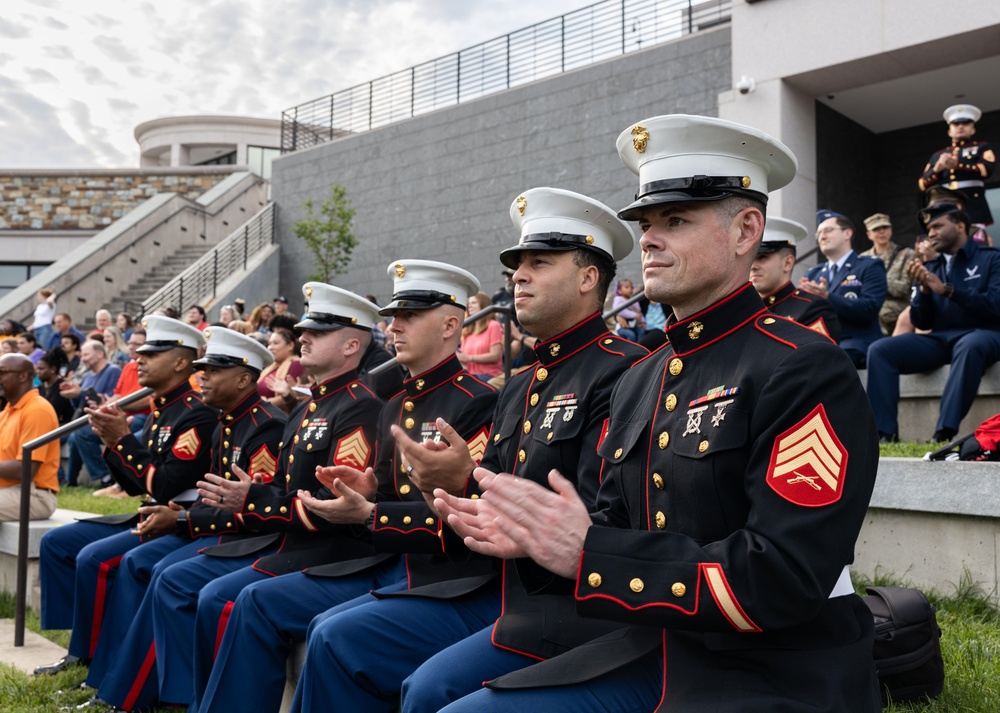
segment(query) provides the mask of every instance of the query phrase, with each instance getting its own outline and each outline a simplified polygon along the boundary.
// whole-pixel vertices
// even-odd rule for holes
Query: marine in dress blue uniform
[[[807,234],[805,227],[794,221],[769,216],[766,223],[763,237],[751,270],[750,279],[769,310],[773,313],[804,325],[838,342],[841,338],[839,319],[831,304],[825,299],[795,287],[791,282],[791,274],[796,259],[796,243],[806,238]]]
[[[358,367],[379,308],[351,292],[321,283],[309,282],[302,289],[310,310],[296,326],[302,330],[302,364],[320,382],[312,387],[312,399],[291,414],[280,447],[274,482],[258,484],[212,476],[198,485],[205,504],[231,511],[242,530],[270,537],[247,538],[206,548],[196,557],[165,568],[153,587],[153,619],[161,702],[191,705],[207,680],[233,604],[240,591],[250,583],[324,563],[373,555],[371,545],[348,527],[333,525],[309,513],[297,495],[299,489],[332,498],[316,476],[317,466],[344,465],[363,470],[373,463],[375,433],[382,402],[358,377]]]
[[[975,124],[981,117],[981,112],[976,106],[959,104],[949,107],[944,112],[944,118],[948,125],[948,133],[952,140],[951,145],[934,153],[929,160],[918,180],[918,188],[925,193],[935,187],[942,187],[952,191],[960,191],[967,198],[965,208],[972,222],[984,226],[992,225],[993,219],[986,197],[985,181],[990,178],[994,170],[996,159],[991,143],[974,140]]]
[[[516,711],[529,707],[556,710],[769,711],[774,710],[881,711],[871,650],[873,626],[869,611],[854,593],[846,572],[874,483],[878,453],[873,421],[850,361],[826,337],[770,314],[750,285],[740,285],[762,227],[765,194],[791,181],[795,168],[789,149],[750,127],[707,117],[665,116],[642,121],[618,137],[618,149],[627,166],[641,175],[638,199],[619,214],[643,226],[644,284],[653,297],[673,304],[674,314],[667,326],[668,345],[636,364],[620,381],[613,395],[608,428],[599,448],[605,466],[597,513],[590,522],[576,497],[542,498],[531,483],[502,476],[485,480],[487,502],[504,518],[521,508],[521,529],[507,535],[543,563],[524,571],[538,587],[571,587],[580,615],[620,622],[630,628],[488,683],[489,687],[449,706],[444,711]],[[536,536],[555,524],[572,532],[552,550]],[[728,275],[716,267],[724,260],[735,261]]]
[[[972,405],[984,370],[1000,358],[1000,250],[979,245],[969,238],[970,217],[953,204],[941,203],[921,211],[919,217],[941,254],[923,266],[917,261],[911,263],[910,272],[917,280],[910,296],[911,320],[917,329],[932,330],[927,334],[902,334],[876,343],[869,349],[868,392],[880,435],[889,442],[898,438],[897,412],[900,374],[928,372],[950,362],[951,368],[941,399],[940,413],[932,440],[949,440],[956,435],[961,422]]]
[[[544,483],[552,468],[572,475],[584,498],[594,502],[602,475],[597,447],[605,427],[610,394],[620,375],[647,350],[609,333],[599,311],[616,262],[627,256],[635,245],[632,230],[600,202],[573,192],[550,188],[534,188],[517,197],[510,206],[511,220],[520,232],[519,244],[502,252],[501,260],[515,271],[515,305],[521,323],[540,340],[532,347],[538,363],[514,376],[501,394],[483,467]],[[516,563],[506,562],[503,569],[502,613],[469,637],[442,650],[425,663],[413,656],[404,675],[416,670],[403,684],[402,709],[434,710],[495,676],[562,652],[607,630],[603,623],[576,618],[572,599],[564,595],[530,595],[521,583]],[[293,709],[308,711],[330,696],[346,697],[361,711],[392,710],[397,701],[389,693],[400,679],[384,679],[377,673],[379,651],[361,652],[349,616],[327,619],[312,632],[307,660],[317,654],[300,681]],[[573,294],[564,308],[547,306],[564,297],[548,273],[558,268],[568,270],[562,281],[574,283],[596,267],[604,288]],[[403,619],[416,622],[440,613],[444,622],[463,614],[461,598],[444,607],[427,610],[415,605]],[[422,641],[427,632],[422,624],[387,633],[404,651]],[[460,560],[467,553],[460,539],[446,527],[443,534],[450,554]],[[363,681],[370,675],[380,681],[379,697],[366,695]],[[465,495],[478,497],[478,489]]]
[[[144,320],[148,340],[139,350],[140,385],[154,387],[153,411],[139,436],[130,433],[123,413],[112,406],[102,408],[90,418],[106,446],[103,456],[115,481],[130,495],[149,495],[155,502],[192,502],[196,497],[194,486],[199,476],[210,467],[210,440],[218,412],[207,406],[188,382],[197,349],[205,344],[198,330],[177,320],[153,315]],[[104,613],[114,584],[114,573],[123,554],[142,543],[131,531],[140,518],[137,514],[94,518],[52,530],[41,539],[40,572],[42,591],[42,628],[73,628],[69,649],[70,658],[90,659],[95,651]],[[60,669],[61,662],[37,670],[45,673]],[[110,422],[115,428],[105,433],[98,423]],[[106,434],[125,433],[118,438]]]
[[[395,317],[388,329],[394,336],[399,360],[412,374],[383,409],[377,435],[374,503],[359,500],[356,506],[343,497],[331,505],[349,505],[332,513],[315,512],[316,516],[354,524],[365,538],[371,537],[377,555],[372,557],[314,567],[250,585],[237,597],[209,679],[198,709],[204,711],[241,709],[278,710],[286,680],[285,661],[296,641],[304,640],[311,621],[336,605],[338,610],[350,608],[352,621],[362,615],[357,607],[368,604],[392,616],[393,604],[375,599],[403,586],[411,596],[464,596],[467,608],[486,622],[497,615],[499,604],[496,561],[482,556],[464,563],[452,563],[444,552],[440,532],[443,525],[429,507],[397,450],[391,429],[394,425],[417,439],[442,440],[435,421],[440,417],[452,426],[477,463],[486,449],[497,391],[465,371],[456,356],[467,298],[480,290],[479,280],[465,270],[438,262],[405,259],[392,262],[387,271],[394,280],[394,299],[380,314]],[[429,619],[425,624],[442,636],[447,632],[439,620]],[[384,670],[398,664],[399,655],[390,662],[380,655],[378,669]],[[350,710],[359,710],[349,699],[339,698],[339,705]],[[273,607],[274,601],[295,600],[295,607]],[[251,682],[246,679],[248,667],[258,671]],[[357,642],[370,654],[369,640]]]
[[[846,216],[822,209],[818,214],[817,240],[829,261],[810,269],[800,281],[799,288],[825,298],[831,303],[840,321],[841,337],[838,343],[848,354],[857,368],[863,368],[868,347],[882,336],[878,315],[887,294],[887,284],[885,268],[881,260],[874,257],[861,257],[849,247],[853,228]],[[832,235],[823,236],[823,231],[833,231]]]
[[[147,709],[155,704],[158,685],[153,642],[152,599],[147,587],[167,566],[194,556],[207,545],[244,537],[233,514],[205,505],[199,498],[188,511],[163,506],[144,507],[143,533],[155,538],[125,554],[121,563],[103,627],[86,682],[98,690],[95,703],[104,702],[122,710]],[[211,441],[212,473],[231,475],[233,464],[270,482],[276,470],[278,447],[287,418],[283,412],[258,396],[257,377],[274,360],[271,354],[259,341],[231,330],[214,328],[203,331],[208,344],[205,356],[195,362],[197,368],[208,372],[202,390],[207,404],[222,409]]]

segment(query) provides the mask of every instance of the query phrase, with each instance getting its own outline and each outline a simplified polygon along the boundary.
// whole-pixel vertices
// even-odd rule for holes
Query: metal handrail
[[[74,420],[22,445],[21,491],[20,495],[18,552],[16,576],[15,631],[14,647],[24,646],[24,640],[27,588],[27,572],[30,501],[30,486],[32,482],[32,463],[31,456],[34,450],[50,443],[89,424],[89,416],[84,415]],[[144,388],[125,396],[115,402],[119,406],[126,406],[154,394],[153,389]]]
[[[281,152],[285,153],[324,143],[339,137],[383,126],[589,65],[728,22],[731,16],[732,0],[606,0],[471,47],[287,109],[281,116]]]
[[[241,269],[246,269],[249,259],[274,242],[274,218],[275,204],[269,203],[227,237],[208,251],[194,263],[145,300],[141,306],[139,314],[133,315],[136,319],[163,307],[171,306],[181,310],[185,309],[185,293],[190,301],[199,301],[206,297],[215,297],[219,283]]]

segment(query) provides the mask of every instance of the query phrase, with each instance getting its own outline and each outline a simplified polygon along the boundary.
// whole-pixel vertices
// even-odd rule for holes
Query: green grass
[[[93,497],[95,489],[88,487],[70,487],[62,486],[57,497],[57,506],[61,508],[108,515],[134,512],[141,504],[140,497],[126,498]]]
[[[917,442],[898,442],[900,443],[880,444],[880,457],[887,457],[921,458],[927,453],[936,450],[944,445],[943,443]]]

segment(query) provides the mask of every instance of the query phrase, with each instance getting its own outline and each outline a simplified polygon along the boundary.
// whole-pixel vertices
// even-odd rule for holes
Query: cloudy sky
[[[3,0],[0,18],[0,168],[138,167],[138,147],[132,133],[137,123],[164,116],[195,114],[225,114],[279,118],[282,109],[349,87],[591,4],[586,0],[535,0],[529,4],[500,0],[48,0]]]

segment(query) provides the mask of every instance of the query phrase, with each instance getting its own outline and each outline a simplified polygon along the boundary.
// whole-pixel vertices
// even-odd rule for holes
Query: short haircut
[[[54,315],[54,319],[57,318],[63,318],[68,321],[72,324],[72,317],[67,313],[63,312],[59,312]]]
[[[956,210],[945,214],[955,224],[964,224],[967,235],[972,224],[970,216],[963,210]]]
[[[55,348],[46,352],[43,356],[39,358],[39,362],[43,361],[51,367],[57,370],[68,363],[68,360],[64,352],[59,348]]]
[[[89,344],[94,350],[99,351],[102,356],[106,356],[107,352],[104,343],[95,339],[88,339],[87,344]]]
[[[68,333],[62,336],[61,334],[61,339],[70,339],[74,344],[76,349],[79,350],[81,346],[81,340],[76,334],[72,333]]]
[[[600,309],[607,297],[608,292],[616,274],[617,268],[616,264],[613,260],[601,253],[588,249],[575,249],[573,253],[573,262],[575,266],[582,268],[594,266],[598,269],[597,298]]]
[[[22,338],[29,342],[33,344],[37,344],[37,340],[35,336],[30,332],[23,332],[18,335],[17,334],[18,338]]]
[[[188,309],[189,312],[192,309],[196,309],[204,319],[206,313],[203,307],[198,304],[192,304]]]

